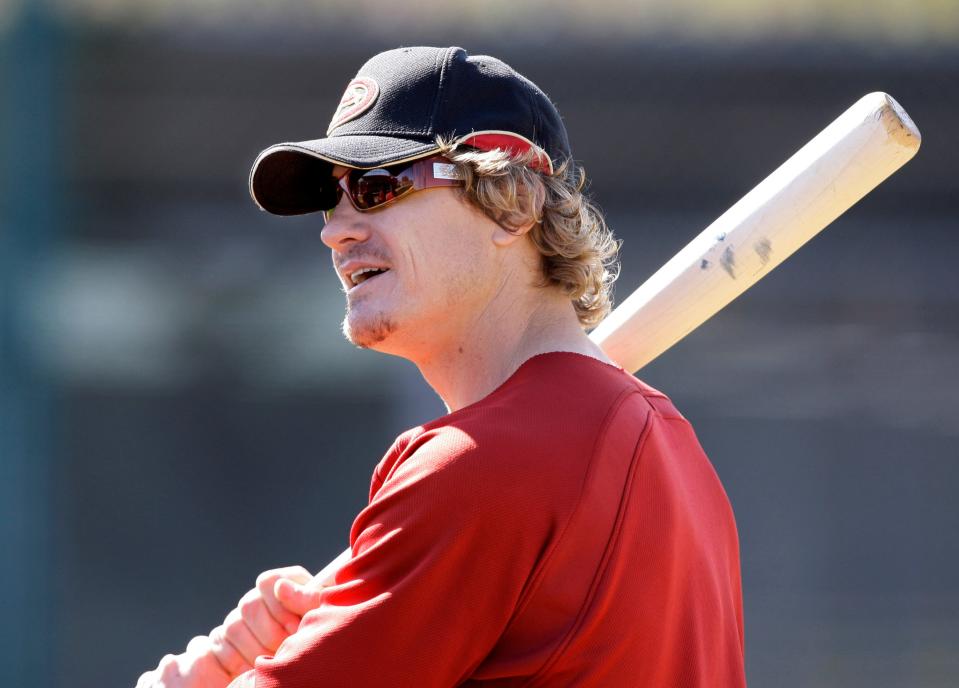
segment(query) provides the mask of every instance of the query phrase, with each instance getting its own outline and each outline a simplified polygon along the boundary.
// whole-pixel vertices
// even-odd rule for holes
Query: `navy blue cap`
[[[547,172],[571,155],[565,125],[551,100],[534,84],[497,58],[486,56],[470,56],[461,48],[409,47],[382,52],[368,61],[347,87],[323,139],[276,144],[262,151],[255,161],[250,176],[250,192],[255,202],[264,210],[279,215],[295,215],[330,209],[336,203],[335,184],[330,172],[335,164],[364,170],[390,166],[437,153],[436,137],[440,136],[459,145],[488,150],[501,147],[518,153],[531,149],[540,152],[532,166]]]

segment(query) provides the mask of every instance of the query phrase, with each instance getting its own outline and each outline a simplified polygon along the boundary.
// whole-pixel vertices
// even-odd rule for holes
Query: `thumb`
[[[301,617],[309,611],[316,608],[320,605],[321,590],[317,590],[285,578],[279,578],[274,586],[274,594],[279,602],[289,611]]]

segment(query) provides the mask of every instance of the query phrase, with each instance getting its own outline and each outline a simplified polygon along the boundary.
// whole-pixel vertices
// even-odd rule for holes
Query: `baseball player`
[[[250,176],[251,194],[261,209],[280,215],[323,213],[322,235],[346,294],[345,336],[357,346],[412,360],[448,408],[448,414],[401,434],[374,470],[368,504],[356,517],[350,533],[350,558],[327,588],[314,589],[300,566],[265,572],[224,623],[141,677],[139,686],[228,686],[234,688],[524,686],[733,687],[745,685],[742,606],[737,534],[728,498],[691,428],[669,399],[618,367],[584,333],[609,312],[618,244],[583,192],[585,176],[573,163],[564,123],[546,94],[497,58],[469,55],[461,48],[403,48],[375,55],[348,85],[324,139],[274,145],[259,154]]]

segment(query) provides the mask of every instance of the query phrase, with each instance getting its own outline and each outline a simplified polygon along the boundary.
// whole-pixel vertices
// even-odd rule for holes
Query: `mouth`
[[[362,285],[375,279],[389,271],[389,268],[375,268],[369,267],[355,271],[348,275],[350,286],[347,291],[348,293],[354,291]]]

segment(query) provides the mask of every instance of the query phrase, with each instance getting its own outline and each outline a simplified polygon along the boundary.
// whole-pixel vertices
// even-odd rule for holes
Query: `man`
[[[346,292],[345,336],[355,345],[411,359],[450,412],[401,435],[374,471],[368,505],[352,524],[350,557],[328,588],[311,589],[308,572],[298,567],[267,572],[222,625],[140,679],[143,686],[305,686],[744,686],[742,613],[737,537],[728,499],[688,424],[667,398],[620,369],[584,333],[607,314],[618,246],[594,207],[582,196],[583,174],[573,166],[564,125],[551,102],[537,87],[497,59],[467,55],[462,49],[405,48],[372,57],[346,89],[325,139],[270,147],[257,158],[251,176],[251,193],[262,209],[282,215],[324,212],[323,237]]]

